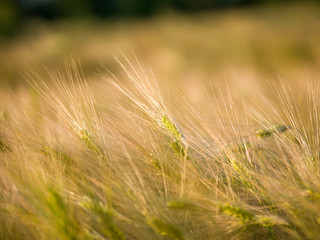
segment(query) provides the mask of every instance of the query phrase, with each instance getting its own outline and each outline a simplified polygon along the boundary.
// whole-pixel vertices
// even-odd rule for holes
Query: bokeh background
[[[269,79],[276,81],[280,79],[291,82],[296,82],[295,86],[304,85],[308,79],[318,80],[320,69],[320,1],[257,0],[50,0],[0,0],[0,87],[2,91],[15,90],[26,86],[25,74],[31,68],[46,78],[45,67],[49,69],[62,68],[66,60],[71,56],[80,60],[85,77],[90,81],[99,79],[97,72],[104,66],[116,74],[119,68],[114,60],[114,56],[124,55],[131,59],[135,57],[145,66],[150,66],[159,82],[168,83],[174,88],[184,88],[195,99],[200,99],[203,92],[199,86],[209,84],[215,81],[230,81],[230,87],[236,89],[240,95],[250,97],[250,93],[257,90],[263,91]]]

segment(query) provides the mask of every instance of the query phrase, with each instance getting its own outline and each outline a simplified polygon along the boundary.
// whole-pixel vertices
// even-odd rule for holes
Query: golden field
[[[147,19],[133,19],[108,21],[88,20],[75,20],[47,23],[35,20],[28,23],[16,38],[1,39],[0,50],[0,239],[263,239],[320,239],[319,109],[320,23],[318,6],[296,4],[228,10],[187,15],[172,12]]]

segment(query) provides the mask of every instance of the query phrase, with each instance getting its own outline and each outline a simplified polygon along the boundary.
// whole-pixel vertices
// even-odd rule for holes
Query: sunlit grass
[[[319,87],[318,82],[320,53],[319,6],[295,4],[277,7],[230,10],[192,15],[171,14],[156,16],[151,19],[109,22],[59,22],[48,24],[35,21],[17,39],[1,40],[0,51],[0,239],[188,239],[320,239],[319,148],[320,144]],[[113,59],[114,52],[119,57],[119,49],[127,56],[134,52],[139,60]],[[81,65],[70,59],[65,65],[63,59],[71,53],[81,59]],[[39,67],[39,61],[47,67]],[[30,65],[37,70],[29,71]]]
[[[316,239],[320,238],[319,179],[319,116],[318,85],[309,82],[310,90],[301,90],[299,99],[289,84],[276,85],[270,88],[274,95],[258,100],[237,100],[233,92],[218,85],[211,86],[219,90],[217,95],[207,94],[207,108],[198,108],[185,94],[176,92],[178,105],[169,107],[150,72],[138,64],[134,66],[124,58],[118,63],[127,78],[120,80],[107,71],[101,70],[100,77],[106,81],[99,83],[100,88],[111,88],[123,97],[118,103],[105,96],[96,96],[86,83],[77,65],[72,60],[64,72],[50,72],[45,82],[34,73],[29,74],[29,82],[38,94],[38,103],[30,103],[27,97],[18,95],[20,105],[6,111],[7,118],[1,118],[0,134],[0,190],[0,239],[234,239]]]

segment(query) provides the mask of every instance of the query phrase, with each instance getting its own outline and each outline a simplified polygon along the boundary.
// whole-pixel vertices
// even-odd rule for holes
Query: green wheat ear
[[[188,153],[188,149],[183,142],[183,135],[179,130],[177,126],[173,123],[164,115],[162,116],[162,120],[161,122],[164,127],[167,131],[173,135],[174,139],[170,144],[173,151],[182,158],[185,159],[189,159]]]
[[[85,209],[90,212],[94,214],[95,217],[97,217],[99,223],[103,226],[100,230],[103,235],[107,236],[108,239],[113,240],[122,240],[126,239],[124,234],[114,221],[114,214],[111,208],[100,202],[93,200],[89,199],[85,201],[83,201],[79,204]]]
[[[95,141],[94,137],[90,134],[88,130],[83,129],[79,131],[78,130],[78,135],[82,143],[91,151],[97,155],[101,158],[103,159],[105,154],[101,146]]]
[[[54,226],[59,233],[62,239],[76,239],[76,237],[79,232],[78,224],[77,223],[72,217],[69,212],[68,204],[66,202],[62,195],[52,187],[48,187],[47,191],[47,195],[45,201],[45,203],[50,213],[50,215],[48,215],[48,219],[53,222]]]
[[[238,219],[243,223],[245,223],[250,222],[255,220],[255,215],[249,211],[245,209],[235,206],[233,206],[227,203],[220,205],[219,210],[224,213],[230,216],[234,217]]]
[[[278,125],[267,129],[263,129],[259,130],[256,132],[256,136],[259,138],[265,138],[278,134],[280,134],[290,129],[293,129],[289,126],[283,125]]]
[[[162,124],[168,131],[169,132],[173,135],[176,140],[182,140],[182,135],[183,137],[182,133],[178,130],[177,126],[173,123],[164,115],[162,117]]]
[[[168,237],[174,240],[182,240],[184,239],[183,234],[178,228],[171,223],[167,221],[160,219],[156,217],[151,217],[147,222],[152,228],[155,232],[159,233],[160,235]]]
[[[280,218],[276,216],[272,216],[258,215],[256,218],[256,222],[253,224],[259,225],[266,228],[270,228],[274,226],[282,226],[280,225],[286,226],[290,226],[287,222]]]
[[[178,140],[171,142],[171,147],[177,155],[178,155],[184,159],[186,157],[189,161],[189,156],[187,155],[186,150],[181,141],[176,141]]]

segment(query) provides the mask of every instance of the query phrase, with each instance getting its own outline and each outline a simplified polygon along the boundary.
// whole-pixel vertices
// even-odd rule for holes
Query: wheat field
[[[284,5],[276,8],[228,10],[222,13],[205,13],[192,16],[173,14],[155,17],[146,21],[121,21],[114,24],[97,22],[85,23],[60,22],[49,25],[37,22],[18,38],[8,41],[0,40],[0,239],[62,239],[148,240],[159,239],[179,240],[270,239],[320,239],[320,104],[319,65],[320,61],[318,5],[296,5],[288,7]]]
[[[269,82],[274,96],[257,95],[257,100],[235,99],[227,83],[207,88],[207,105],[197,106],[181,91],[176,91],[177,105],[169,107],[150,69],[122,57],[117,62],[123,73],[121,81],[106,69],[101,69],[100,76],[103,81],[98,85],[119,97],[113,101],[101,95],[95,96],[83,76],[80,65],[75,60],[69,60],[64,71],[48,71],[48,77],[54,81],[45,82],[34,72],[28,72],[28,80],[34,91],[28,102],[23,94],[11,103],[13,111],[1,113],[0,172],[1,239],[234,239],[316,239],[320,238],[319,191],[319,85],[309,80],[305,89],[297,91],[284,83]]]

